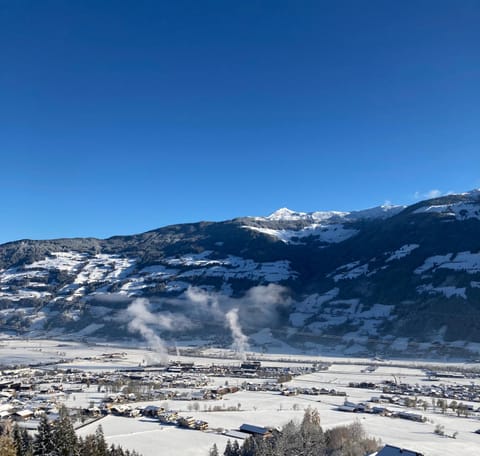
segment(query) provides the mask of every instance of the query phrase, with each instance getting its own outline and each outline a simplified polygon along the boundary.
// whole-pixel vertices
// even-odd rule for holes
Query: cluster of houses
[[[140,417],[140,416],[152,419],[158,420],[159,423],[165,425],[175,425],[179,427],[204,431],[208,429],[208,424],[206,421],[196,420],[192,417],[188,416],[187,417],[179,415],[178,411],[172,410],[167,410],[163,407],[154,405],[140,406],[135,406],[127,403],[125,404],[110,405],[109,407],[92,407],[84,410],[84,413],[94,417],[98,417],[109,414],[117,416],[132,418]]]
[[[382,388],[384,393],[411,396],[423,396],[461,401],[480,402],[480,385],[475,383],[465,384],[460,384],[456,383],[448,384],[413,385],[402,383],[397,383],[389,381],[386,381]]]
[[[402,411],[393,411],[384,406],[374,405],[368,402],[364,402],[356,403],[345,400],[343,405],[342,405],[337,408],[339,411],[355,413],[366,413],[377,414],[394,418],[399,418],[419,422],[425,422],[427,418],[420,414]]]
[[[293,396],[301,394],[304,395],[311,395],[316,396],[320,395],[337,396],[347,396],[346,392],[342,391],[338,391],[334,389],[330,389],[313,387],[308,388],[302,387],[289,387],[281,389],[281,394],[287,396]]]
[[[386,380],[381,384],[377,384],[370,382],[350,382],[348,386],[351,388],[374,389],[381,389],[383,393],[399,396],[418,396],[459,401],[476,402],[480,402],[480,384],[472,382],[468,384],[453,383],[447,384],[442,383],[416,384],[401,383],[396,381]],[[444,374],[447,375],[457,375],[455,374]]]
[[[141,411],[131,410],[124,403],[138,401],[175,399],[184,400],[205,400],[220,399],[226,394],[236,392],[239,388],[235,386],[212,387],[208,375],[190,373],[193,365],[184,366],[174,365],[158,370],[95,372],[87,372],[72,370],[56,370],[48,368],[23,368],[0,371],[0,419],[25,422],[34,420],[45,414],[52,419],[57,419],[59,406],[70,396],[94,389],[99,393],[104,393],[104,398],[100,406],[80,409],[78,414],[86,416],[96,416],[109,414],[124,415],[141,413]]]
[[[231,386],[207,387],[198,389],[184,389],[189,387],[184,385],[181,389],[157,390],[153,394],[155,400],[177,400],[190,401],[213,400],[222,399],[224,395],[237,392],[240,388],[236,386]],[[121,393],[107,394],[102,400],[101,408],[108,414],[120,405],[127,402],[134,402],[139,400],[138,394],[128,393],[119,392]]]
[[[314,386],[312,387],[299,387],[287,386],[281,383],[275,382],[265,382],[261,383],[243,382],[241,385],[241,389],[247,391],[263,391],[276,392],[282,395],[287,396],[307,395],[316,396],[320,395],[339,396],[347,396],[346,392],[333,389],[319,388]]]
[[[72,382],[72,378],[68,376],[60,377],[56,373],[48,374],[40,370],[28,368],[3,371],[0,377],[0,420],[9,420],[22,422],[38,418],[43,415],[47,415],[51,419],[55,419],[58,415],[58,406],[64,400],[67,395],[77,393],[83,390],[83,385],[80,383]]]
[[[264,388],[289,393],[277,380],[282,378],[326,368],[321,365],[288,368],[282,367],[265,367],[258,361],[248,361],[238,365],[218,365],[204,366],[187,363],[174,362],[166,366],[125,368],[114,371],[81,371],[73,369],[61,370],[51,366],[5,370],[0,372],[0,419],[20,421],[34,421],[44,414],[54,420],[58,415],[58,408],[69,395],[90,391],[95,387],[97,392],[105,394],[101,404],[79,409],[79,415],[86,417],[95,417],[110,414],[122,416],[137,416],[143,414],[145,410],[129,407],[128,402],[156,400],[185,400],[192,401],[221,399],[224,395],[234,393],[239,390],[238,386],[228,385],[213,387],[210,380],[211,376],[270,378],[275,379]],[[181,420],[171,412],[162,411],[162,415],[157,417],[164,423],[175,423],[185,427],[197,429],[206,429],[207,424]],[[125,354],[120,352],[105,354],[100,357],[110,360],[123,358]],[[294,393],[321,394],[314,389]]]

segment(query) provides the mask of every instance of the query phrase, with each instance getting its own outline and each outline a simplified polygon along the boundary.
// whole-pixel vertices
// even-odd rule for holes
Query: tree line
[[[302,423],[288,422],[280,431],[274,430],[269,437],[249,436],[240,447],[237,440],[228,441],[222,454],[215,444],[210,450],[209,456],[260,456],[299,456],[362,456],[376,452],[380,446],[380,442],[373,438],[368,437],[362,426],[358,421],[350,425],[337,427],[324,431],[320,424],[320,418],[317,409],[306,408]]]
[[[0,426],[0,456],[140,456],[137,452],[126,450],[114,445],[107,446],[101,426],[98,427],[96,432],[83,438],[76,435],[73,425],[66,408],[62,407],[59,412],[59,418],[51,423],[45,415],[41,418],[35,436],[31,436],[26,429],[6,422]]]

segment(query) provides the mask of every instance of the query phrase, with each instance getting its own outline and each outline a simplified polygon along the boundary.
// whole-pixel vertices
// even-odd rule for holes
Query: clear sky
[[[175,223],[204,220],[221,220],[246,215],[265,215],[283,206],[302,211],[362,209],[385,203],[408,204],[431,192],[466,191],[480,186],[480,4],[479,0],[330,1],[179,0],[90,0],[0,0],[0,194],[2,198],[0,243],[23,238],[38,239],[77,236],[106,236],[140,232]]]

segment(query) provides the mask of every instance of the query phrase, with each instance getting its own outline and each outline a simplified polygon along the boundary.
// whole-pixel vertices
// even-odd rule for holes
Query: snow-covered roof
[[[423,454],[415,451],[401,448],[389,445],[385,445],[385,447],[378,452],[376,456],[423,456]]]
[[[264,427],[248,424],[242,424],[240,427],[240,431],[248,433],[258,434],[263,435],[267,433],[268,429]]]

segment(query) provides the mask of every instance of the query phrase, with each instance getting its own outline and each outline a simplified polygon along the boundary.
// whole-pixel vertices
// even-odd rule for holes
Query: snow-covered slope
[[[406,206],[389,206],[385,205],[365,210],[348,212],[332,211],[300,212],[294,211],[287,208],[282,208],[265,217],[252,217],[245,219],[244,228],[268,235],[285,243],[303,243],[303,238],[312,236],[320,243],[324,245],[341,242],[357,234],[356,224],[363,220],[385,219],[394,216],[403,210]]]
[[[325,211],[303,212],[294,211],[287,208],[281,208],[266,217],[254,217],[255,220],[270,221],[298,221],[300,220],[316,222],[327,222],[332,220],[356,220],[368,218],[387,218],[397,214],[407,206],[384,205],[364,210],[347,212],[335,211]]]
[[[151,307],[144,307],[140,327],[137,319],[133,326],[150,329],[168,337],[226,344],[243,328],[247,336],[271,331],[272,338],[308,351],[326,347],[351,353],[422,351],[429,354],[469,354],[480,341],[480,190],[421,202],[409,207],[381,207],[355,212],[297,212],[283,208],[266,217],[248,217],[217,223],[204,222],[171,226],[133,236],[119,236],[108,239],[64,239],[52,241],[21,241],[0,245],[0,330],[22,333],[105,338],[137,337],[141,333],[129,331],[132,315],[126,310],[135,298],[149,298]],[[236,324],[236,332],[229,333],[230,324]]]

